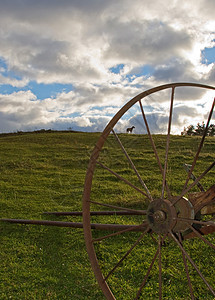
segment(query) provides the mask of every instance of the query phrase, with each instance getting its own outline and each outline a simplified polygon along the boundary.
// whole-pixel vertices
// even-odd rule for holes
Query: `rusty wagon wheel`
[[[196,299],[200,291],[205,290],[205,299],[213,299],[215,295],[215,274],[213,265],[209,271],[203,268],[205,262],[214,263],[215,237],[214,207],[215,199],[214,171],[215,157],[214,144],[208,134],[213,116],[215,87],[194,83],[175,83],[164,85],[144,91],[126,103],[113,118],[106,127],[98,140],[91,156],[86,176],[83,199],[83,222],[85,241],[91,265],[98,283],[107,299],[147,299],[164,298],[170,288],[174,290],[174,299],[178,297]],[[203,133],[201,137],[184,137],[189,143],[191,149],[180,149],[181,137],[171,142],[177,121],[184,127],[185,119],[180,119],[180,111],[187,119],[190,114],[195,117],[195,109],[191,104],[192,96],[196,99],[198,105],[204,105],[204,116],[206,122],[202,125]],[[115,213],[111,213],[106,215],[109,225],[105,226],[113,232],[102,233],[93,231],[91,224],[95,217],[91,211],[104,208],[109,209],[115,209]],[[155,127],[157,118],[152,118],[156,113],[164,129],[162,121],[166,120],[166,135],[154,136],[151,128]],[[122,120],[135,126],[136,134],[122,134]],[[135,156],[135,143],[142,146],[141,156]],[[152,102],[157,102],[157,110],[150,113],[148,109]],[[194,253],[199,247],[203,247],[204,257]],[[155,160],[146,165],[147,157],[152,153]],[[186,281],[187,289],[179,289],[180,281]],[[211,155],[204,155],[205,147],[211,148]],[[170,267],[167,264],[172,250],[173,256]],[[105,217],[101,216],[96,219],[103,223]],[[125,286],[123,277],[127,276]],[[183,168],[184,162],[186,167],[187,173]],[[206,159],[206,169],[203,163]],[[175,281],[175,288],[171,285]],[[128,269],[131,262],[131,270]],[[153,283],[150,287],[150,279]],[[118,162],[114,160],[117,156]]]

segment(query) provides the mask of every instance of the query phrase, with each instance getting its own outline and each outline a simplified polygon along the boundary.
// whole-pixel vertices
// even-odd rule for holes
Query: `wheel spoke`
[[[94,239],[91,241],[95,242],[102,241],[100,240],[106,239],[110,237],[111,237],[122,234],[123,233],[131,231],[137,228],[140,228],[144,226],[144,225],[147,226],[147,224],[148,223],[144,222],[142,224],[138,226],[136,225],[131,227],[124,230],[119,231],[105,236],[103,236],[99,238]]]
[[[83,228],[83,223],[79,222],[70,222],[56,221],[40,220],[36,220],[16,219],[10,219],[2,218],[4,219],[0,219],[1,222],[6,222],[19,224],[23,224],[40,225],[47,226],[66,227],[79,228]],[[143,223],[140,225],[132,225],[112,224],[111,224],[90,223],[91,229],[102,230],[121,231],[126,229],[131,228],[132,231],[138,231],[142,232],[144,227],[148,225],[148,224]]]
[[[159,249],[157,249],[157,250],[148,269],[143,281],[138,291],[134,300],[140,299],[139,298],[141,294],[141,292],[145,285],[149,275],[156,259],[158,255],[159,251]]]
[[[154,237],[151,231],[150,234],[150,235],[154,243],[157,244],[158,242]]]
[[[147,213],[147,211],[145,210],[138,210],[126,208],[118,206],[107,204],[106,203],[102,203],[94,201],[89,200],[90,203],[95,204],[101,206],[112,208],[124,210],[128,212],[131,212],[131,214],[137,213],[135,214],[139,215],[146,215]]]
[[[170,205],[173,206],[188,192],[203,178],[203,177],[214,167],[215,163],[214,161],[201,175],[197,178],[196,179],[189,187],[182,191],[181,195],[177,198],[176,197],[175,201]]]
[[[200,144],[193,162],[188,174],[183,190],[186,190],[187,185],[193,171],[196,164],[196,162],[198,158],[201,151],[202,147],[204,143],[205,138],[207,134],[208,129],[211,118],[212,117],[215,103],[215,97],[212,105],[211,110],[208,117],[207,123],[205,128],[204,133],[201,140]]]
[[[171,101],[170,108],[169,118],[168,129],[167,139],[166,146],[165,160],[164,167],[163,176],[162,193],[161,198],[164,199],[164,194],[166,183],[166,175],[167,171],[168,155],[169,149],[170,137],[171,127],[172,119],[173,107],[174,95],[175,87],[172,87]]]
[[[145,124],[150,141],[155,155],[156,159],[162,175],[162,178],[164,178],[164,173],[163,168],[161,164],[155,144],[151,134],[147,120],[145,115],[141,101],[141,99],[139,102],[142,114]],[[171,195],[169,188],[166,182],[165,183],[168,195],[169,198]]]
[[[159,255],[158,254],[159,258],[159,299],[162,299],[162,272],[161,257],[161,236],[159,235],[158,245]]]
[[[124,211],[126,210],[119,211],[116,210],[112,211],[90,211],[90,215],[93,216],[107,216],[118,215],[122,216],[129,215],[136,215],[141,214],[134,211]],[[75,211],[71,211],[73,212],[45,212],[42,214],[47,215],[65,216],[82,216],[83,214],[83,212]],[[145,213],[143,214],[146,214],[146,210]],[[118,206],[117,208],[119,208]],[[143,210],[142,212],[144,212]]]
[[[177,217],[176,218],[172,218],[179,221],[183,221],[185,222],[198,224],[202,225],[206,225],[215,226],[215,222],[213,221],[201,221],[192,219]]]
[[[214,291],[207,281],[204,277],[201,272],[196,265],[189,255],[184,248],[180,243],[171,230],[169,232],[173,239],[179,247],[186,257],[197,272],[198,273],[200,277],[211,292],[213,295],[214,296],[215,296],[215,292]]]
[[[181,251],[182,253],[183,260],[185,268],[187,279],[188,280],[188,284],[190,292],[191,298],[193,300],[195,299],[193,292],[192,286],[189,274],[187,263],[185,255],[183,251]],[[178,233],[179,239],[179,241],[182,245],[182,242],[181,233]]]
[[[203,226],[199,229],[198,229],[201,235],[207,235],[211,234],[215,232],[215,226],[207,225],[205,226]],[[188,233],[183,237],[185,241],[187,239],[191,239],[196,237],[196,234],[193,232],[189,232],[191,233]]]
[[[146,229],[140,236],[137,240],[132,246],[120,260],[108,274],[105,278],[104,280],[106,281],[109,277],[117,268],[125,259],[131,252],[139,243],[147,232],[149,231],[149,227],[146,228]]]
[[[143,288],[144,288],[145,285],[149,275],[151,271],[156,259],[159,254],[160,249],[159,251],[160,246],[164,241],[167,235],[165,235],[161,240],[158,246],[158,248],[153,258],[149,267],[142,283],[137,293],[135,298],[133,299],[135,300],[139,299],[140,296]]]
[[[215,245],[214,245],[202,236],[192,225],[188,224],[190,228],[196,235],[197,236],[204,242],[209,245],[209,246],[215,250]]]
[[[149,196],[137,187],[121,176],[117,173],[112,170],[100,162],[98,161],[95,162],[100,165],[102,167],[107,170],[112,174],[122,181],[123,181],[130,186],[142,194],[148,198]]]
[[[153,199],[146,185],[142,179],[133,162],[129,156],[121,141],[118,136],[112,128],[112,131],[116,139],[125,155],[129,162],[131,166],[135,172],[141,184],[144,188],[145,189],[147,194],[150,201],[153,201]]]
[[[190,171],[190,169],[191,165],[185,164],[184,163],[184,167],[188,174]],[[200,182],[198,182],[197,185],[200,190],[200,191],[204,192],[205,191],[203,186],[202,186]],[[190,177],[194,182],[196,179],[196,178],[192,172],[190,175]]]

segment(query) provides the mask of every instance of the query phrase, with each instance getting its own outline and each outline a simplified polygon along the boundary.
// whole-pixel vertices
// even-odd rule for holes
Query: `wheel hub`
[[[166,215],[164,211],[160,210],[156,211],[155,211],[153,215],[155,221],[159,223],[159,222],[162,223],[166,220]]]
[[[184,197],[182,197],[176,204],[175,206],[177,214],[177,217],[182,218],[190,219],[194,219],[195,215],[194,208],[192,204],[189,200]],[[187,222],[182,221],[178,220],[174,228],[175,233],[176,232],[178,231],[182,232],[186,231],[189,227],[187,223]],[[173,202],[176,198],[177,197],[172,197]]]
[[[168,233],[170,229],[176,232],[182,232],[186,231],[189,227],[186,222],[176,218],[183,218],[194,219],[194,209],[190,201],[185,198],[181,198],[176,204],[177,205],[173,206],[171,201],[175,202],[174,201],[177,197],[173,197],[170,201],[165,199],[165,200],[158,199],[151,202],[148,207],[147,214],[147,220],[150,228],[156,233],[161,234]]]
[[[150,203],[147,212],[147,218],[149,226],[153,231],[157,233],[162,234],[166,233],[173,228],[176,222],[175,217],[176,219],[176,212],[175,207],[171,206],[171,202],[168,200],[164,200],[158,199],[160,200],[155,200]]]

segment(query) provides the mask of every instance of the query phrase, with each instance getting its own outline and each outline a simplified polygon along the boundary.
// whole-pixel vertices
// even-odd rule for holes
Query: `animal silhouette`
[[[135,126],[130,127],[132,128],[127,128],[126,130],[128,134],[129,132],[132,133],[132,132],[135,127]]]

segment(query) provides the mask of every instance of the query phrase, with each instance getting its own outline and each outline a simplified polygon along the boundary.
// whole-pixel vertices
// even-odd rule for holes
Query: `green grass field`
[[[81,222],[81,218],[75,217],[54,217],[42,215],[47,211],[78,211],[82,209],[82,198],[85,175],[91,153],[100,133],[53,132],[29,133],[9,135],[0,135],[0,218],[41,219]],[[86,252],[83,233],[82,229],[63,228],[27,225],[11,224],[0,222],[0,299],[90,299],[102,300],[104,297],[94,278]],[[116,297],[120,300],[127,300],[132,299],[133,288],[141,283],[141,276],[138,272],[148,266],[150,262],[151,254],[156,248],[151,239],[142,241],[136,251],[110,279],[110,286],[117,290]],[[120,138],[140,173],[153,195],[159,195],[161,187],[161,178],[159,170],[156,171],[156,161],[146,135],[132,135],[120,134]],[[104,199],[115,205],[123,205],[127,207],[140,208],[146,207],[146,203],[137,192],[128,187],[103,169],[99,168],[95,175],[95,184],[92,193],[92,200]],[[186,177],[186,173],[183,167],[183,163],[191,163],[198,147],[201,137],[189,137],[171,136],[168,183],[177,196],[183,185],[183,181]],[[170,243],[169,247],[164,249],[163,264],[164,299],[189,299],[189,293],[186,276],[183,267],[180,250]],[[96,247],[104,272],[119,260],[125,250],[129,248],[138,234],[131,236],[127,233],[118,237],[113,237],[107,241],[98,243]],[[136,185],[136,178],[131,169],[121,150],[111,134],[109,142],[104,145],[100,160]],[[215,263],[214,250],[196,239],[185,246],[193,259],[196,259],[201,270],[211,285],[215,286],[215,274],[214,267]],[[199,172],[203,171],[215,158],[215,138],[207,138],[197,164]],[[196,299],[213,299],[195,271],[190,267],[190,272]],[[158,299],[158,273],[156,265],[151,275],[151,282],[147,286],[145,295],[142,299]],[[107,218],[101,217],[93,220],[101,222],[126,223],[137,222],[136,219],[117,217]],[[161,157],[165,155],[166,137],[161,135],[154,137],[157,148]],[[214,182],[215,172],[213,171],[201,181],[207,190]],[[215,234],[207,238],[215,244]],[[101,236],[102,232],[95,232],[95,236]]]

